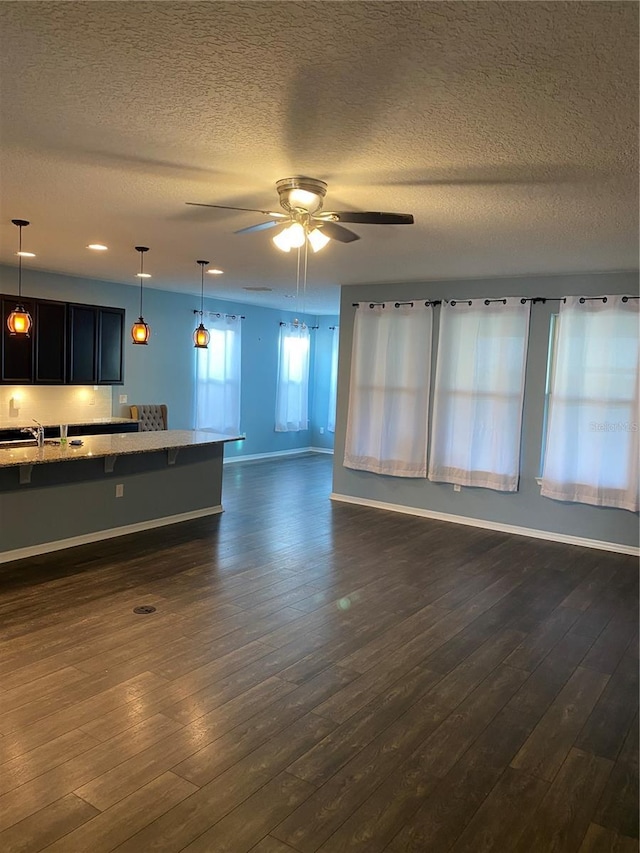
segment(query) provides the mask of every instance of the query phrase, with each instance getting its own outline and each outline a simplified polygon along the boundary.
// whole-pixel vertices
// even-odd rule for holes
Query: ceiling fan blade
[[[318,226],[322,232],[332,239],[345,243],[349,243],[360,239],[359,235],[333,222],[318,221]]]
[[[414,224],[414,217],[410,214],[402,214],[383,212],[356,212],[348,211],[326,212],[324,211],[317,216],[321,219],[326,217],[333,221],[364,224],[395,225]]]
[[[187,205],[194,206],[198,206],[210,208],[241,211],[247,212],[260,213],[272,217],[280,219],[288,219],[289,215],[284,213],[239,207],[211,204],[186,202]]]
[[[261,223],[238,230],[233,233],[239,234],[255,232],[264,230],[269,229],[275,226],[282,226],[282,220],[270,220],[265,222]]]

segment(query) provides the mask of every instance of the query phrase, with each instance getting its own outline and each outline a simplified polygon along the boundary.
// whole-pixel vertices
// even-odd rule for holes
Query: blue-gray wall
[[[331,339],[328,327],[337,323],[337,317],[303,315],[207,297],[204,310],[240,314],[245,317],[242,328],[242,372],[241,431],[246,434],[246,441],[225,445],[225,457],[269,453],[313,446],[333,448],[333,435],[326,432]],[[197,322],[192,310],[200,305],[197,296],[153,289],[148,287],[144,291],[143,313],[152,330],[149,346],[141,347],[129,343],[128,330],[139,314],[139,289],[134,286],[29,270],[23,277],[23,292],[25,296],[121,307],[126,309],[126,338],[124,346],[124,385],[113,387],[112,415],[129,417],[129,404],[155,402],[168,404],[170,429],[192,429],[194,425],[194,350],[191,336]],[[311,335],[310,394],[310,429],[295,433],[276,433],[274,429],[278,349],[279,321],[292,321],[296,315],[310,326],[319,326]],[[13,293],[16,288],[16,268],[0,265],[0,292]],[[118,401],[121,394],[127,394],[128,404],[122,407]],[[324,436],[319,433],[320,426],[324,428]]]
[[[343,468],[344,446],[348,403],[353,325],[356,308],[351,305],[356,302],[522,296],[552,296],[638,293],[638,274],[633,272],[447,281],[386,285],[362,285],[343,287],[341,293],[339,378],[333,490],[336,494],[521,527],[638,547],[638,515],[627,511],[560,502],[542,497],[536,480],[539,470],[550,315],[558,310],[558,302],[532,305],[523,420],[520,489],[516,494],[510,494],[484,489],[463,487],[461,492],[454,492],[452,485],[435,483],[422,479],[403,479]],[[439,308],[436,308],[433,350],[433,381],[435,373]]]

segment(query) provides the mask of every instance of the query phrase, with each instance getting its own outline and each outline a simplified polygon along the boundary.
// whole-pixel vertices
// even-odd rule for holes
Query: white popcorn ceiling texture
[[[226,274],[207,282],[207,294],[290,309],[296,259],[274,249],[269,231],[237,236],[232,232],[263,220],[260,215],[185,207],[186,200],[279,210],[274,181],[297,173],[329,182],[325,208],[412,212],[415,226],[352,226],[362,239],[352,245],[333,244],[310,260],[307,308],[322,313],[337,311],[338,284],[636,268],[638,259],[637,111],[638,107],[638,5],[634,3],[526,2],[248,2],[0,3],[1,262],[15,263],[16,237],[11,217],[32,220],[24,241],[36,252],[35,268],[134,284],[138,261],[133,245],[151,246],[144,265],[153,275],[147,286],[199,293],[197,258],[207,257]],[[111,247],[99,257],[83,247],[98,239]],[[247,293],[242,286],[272,287],[273,293]]]

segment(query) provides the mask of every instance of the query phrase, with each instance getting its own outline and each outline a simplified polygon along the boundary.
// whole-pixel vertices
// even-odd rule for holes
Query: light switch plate
[[[119,396],[119,404],[126,404],[128,400],[128,398],[126,394],[122,394],[120,395]]]

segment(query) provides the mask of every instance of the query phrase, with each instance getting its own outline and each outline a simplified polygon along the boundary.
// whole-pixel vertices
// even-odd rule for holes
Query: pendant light
[[[144,253],[149,251],[148,247],[136,246],[135,250],[140,253],[140,272],[136,274],[140,279],[140,315],[137,322],[132,325],[131,333],[133,344],[138,345],[147,345],[150,335],[150,328],[143,318],[142,310],[143,288],[143,279],[152,277],[148,273],[144,273]]]
[[[210,334],[203,324],[204,287],[204,274],[205,268],[210,262],[206,260],[198,260],[197,263],[201,268],[201,296],[200,323],[193,333],[194,347],[201,349],[207,349],[210,339]]]
[[[29,338],[29,333],[32,323],[32,318],[22,303],[21,283],[22,273],[22,258],[25,254],[22,250],[22,228],[30,224],[27,220],[15,219],[11,222],[19,228],[18,275],[18,301],[15,308],[9,315],[7,319],[7,325],[11,336],[21,335]]]

